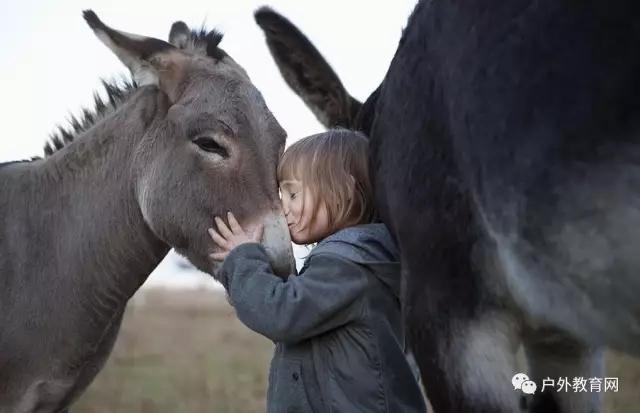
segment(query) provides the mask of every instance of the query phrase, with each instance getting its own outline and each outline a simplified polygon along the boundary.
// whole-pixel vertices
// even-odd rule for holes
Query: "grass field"
[[[271,342],[250,331],[238,321],[222,293],[208,290],[185,291],[143,290],[144,296],[128,309],[118,341],[106,366],[89,389],[72,409],[72,413],[145,413],[149,412],[170,413],[252,413],[264,411],[267,369],[273,346]],[[629,357],[609,354],[607,376],[619,377],[620,389],[619,393],[607,393],[605,400],[605,413],[640,413],[640,361]]]

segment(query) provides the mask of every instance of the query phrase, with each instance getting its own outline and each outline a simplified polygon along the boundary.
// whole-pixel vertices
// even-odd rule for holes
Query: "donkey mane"
[[[101,80],[101,81],[107,95],[107,102],[94,91],[94,107],[93,111],[84,108],[80,119],[72,114],[69,120],[70,126],[66,129],[61,126],[57,126],[57,131],[51,134],[49,140],[44,147],[45,158],[62,148],[67,144],[75,140],[76,137],[89,129],[98,122],[116,110],[130,95],[138,87],[132,80],[123,78],[120,85],[116,80],[109,81]]]
[[[220,60],[227,56],[226,52],[218,47],[223,38],[223,34],[215,29],[208,31],[204,26],[199,29],[190,30],[189,38],[186,43],[179,47],[183,49],[204,54],[216,60]],[[180,29],[184,31],[189,31],[188,27],[183,21],[178,21],[173,24],[172,29]]]
[[[107,95],[107,100],[103,99],[98,93],[94,91],[94,107],[92,111],[83,107],[80,119],[72,114],[69,119],[70,125],[66,128],[58,126],[56,131],[51,134],[44,147],[45,158],[51,155],[73,141],[81,134],[112,113],[137,89],[137,84],[130,78],[123,77],[120,81],[116,80],[107,81],[102,78],[101,82]],[[204,26],[199,29],[191,30],[187,44],[182,49],[206,55],[217,60],[223,59],[228,54],[218,47],[224,35],[215,29],[208,31]],[[180,21],[173,24],[187,27],[185,23]],[[34,157],[30,160],[41,159],[38,157]]]

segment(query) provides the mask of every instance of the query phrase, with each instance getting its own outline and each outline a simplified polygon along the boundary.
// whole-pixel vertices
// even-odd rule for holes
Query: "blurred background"
[[[4,129],[0,142],[0,162],[43,155],[42,148],[50,133],[59,125],[66,126],[70,114],[78,115],[83,107],[92,108],[93,91],[105,94],[99,87],[101,78],[112,79],[128,74],[116,57],[96,38],[81,17],[81,10],[92,8],[109,26],[129,32],[166,39],[171,23],[181,19],[192,27],[218,28],[226,34],[221,45],[246,70],[277,119],[289,134],[288,143],[323,129],[310,112],[285,84],[270,56],[262,34],[253,19],[253,11],[263,5],[270,5],[301,28],[329,61],[353,96],[363,101],[375,89],[385,74],[415,0],[377,1],[373,0],[325,1],[183,0],[179,2],[62,0],[54,2],[24,0],[0,3],[0,91],[0,122]],[[236,318],[219,285],[172,252],[165,259],[131,301],[114,351],[105,368],[76,405],[72,412],[202,412],[233,413],[263,411],[268,364],[272,349],[271,343],[243,326]],[[608,353],[609,366],[607,376],[619,377],[620,392],[608,394],[605,400],[607,413],[640,412],[640,361]],[[303,246],[294,249],[299,266],[307,251]]]

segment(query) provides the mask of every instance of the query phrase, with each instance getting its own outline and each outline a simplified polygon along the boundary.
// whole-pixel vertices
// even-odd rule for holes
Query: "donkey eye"
[[[207,152],[214,153],[219,155],[225,158],[229,158],[229,154],[226,148],[221,145],[212,138],[207,136],[201,136],[194,139],[193,142],[201,149]]]

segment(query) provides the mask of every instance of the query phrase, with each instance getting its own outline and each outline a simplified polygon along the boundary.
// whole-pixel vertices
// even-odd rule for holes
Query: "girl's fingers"
[[[215,253],[209,254],[209,256],[212,260],[217,261],[224,261],[224,260],[228,254],[229,253],[223,252],[217,252],[219,253]]]
[[[229,229],[222,219],[216,216],[215,219],[216,224],[218,228],[218,232],[226,239],[232,238],[233,234]]]
[[[232,231],[233,232],[237,234],[245,232],[244,231],[244,230],[231,212],[227,212],[227,216],[230,227]]]
[[[224,238],[212,228],[208,228],[208,232],[212,239],[217,245],[221,247],[226,248],[228,247],[228,243],[226,239]]]

